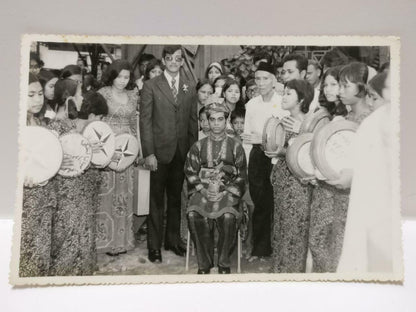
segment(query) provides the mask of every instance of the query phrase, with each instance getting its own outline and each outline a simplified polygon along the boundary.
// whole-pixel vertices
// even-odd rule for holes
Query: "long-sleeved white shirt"
[[[255,133],[262,134],[266,121],[271,117],[277,117],[280,119],[286,116],[290,115],[289,111],[283,110],[282,107],[282,97],[275,92],[269,102],[264,102],[262,96],[260,95],[251,99],[246,105],[246,113],[245,118],[244,133]]]

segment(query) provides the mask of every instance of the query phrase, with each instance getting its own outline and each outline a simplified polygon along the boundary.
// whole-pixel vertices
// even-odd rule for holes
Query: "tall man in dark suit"
[[[167,199],[167,218],[164,244],[165,250],[171,250],[176,254],[181,256],[185,255],[185,249],[180,238],[181,194],[184,178],[184,164],[189,148],[197,139],[197,103],[194,85],[187,81],[179,72],[184,63],[181,46],[177,45],[169,45],[164,47],[162,55],[162,62],[166,66],[163,74],[145,82],[142,91],[140,106],[140,130],[143,153],[145,160],[145,166],[151,170],[150,189],[150,210],[148,218],[148,232],[147,241],[149,253],[148,257],[151,262],[162,262],[161,249],[163,238],[164,195],[166,189]]]

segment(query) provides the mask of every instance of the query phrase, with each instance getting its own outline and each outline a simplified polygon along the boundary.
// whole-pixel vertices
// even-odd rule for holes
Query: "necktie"
[[[177,101],[177,99],[178,91],[175,84],[176,82],[175,78],[172,78],[171,82],[172,84],[172,88],[171,86],[173,96],[175,101],[176,103]]]

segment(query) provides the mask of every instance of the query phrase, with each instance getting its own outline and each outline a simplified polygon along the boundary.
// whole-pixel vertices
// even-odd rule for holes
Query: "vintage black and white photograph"
[[[18,186],[10,282],[15,285],[241,281],[324,280],[403,281],[400,216],[399,141],[399,38],[392,37],[104,37],[41,35],[26,35],[22,38]]]

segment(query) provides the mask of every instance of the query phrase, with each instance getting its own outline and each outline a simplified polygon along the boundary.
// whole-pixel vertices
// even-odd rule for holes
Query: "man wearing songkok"
[[[230,256],[235,246],[239,226],[242,216],[240,201],[245,192],[246,178],[246,160],[243,147],[238,141],[228,136],[225,131],[229,111],[225,104],[215,102],[207,106],[206,111],[210,128],[209,136],[200,140],[193,145],[189,151],[185,165],[185,172],[188,182],[190,198],[187,211],[189,229],[196,248],[198,263],[198,274],[209,274],[211,269],[214,265],[214,227],[215,223],[218,230],[217,250],[218,254],[218,273],[223,274],[230,274]]]
[[[273,86],[275,79],[273,67],[269,64],[265,63],[260,63],[255,73],[255,79],[260,95],[251,99],[246,105],[246,111],[244,128],[244,132],[241,136],[243,140],[243,143],[252,145],[249,159],[248,178],[250,195],[254,204],[253,221],[253,249],[251,255],[250,262],[260,257],[266,257],[271,255],[271,233],[272,215],[274,207],[273,194],[273,189],[270,180],[270,174],[273,165],[262,149],[262,135],[265,123],[271,117],[283,118],[288,115],[288,111],[283,110],[281,106],[282,97],[274,91]]]

